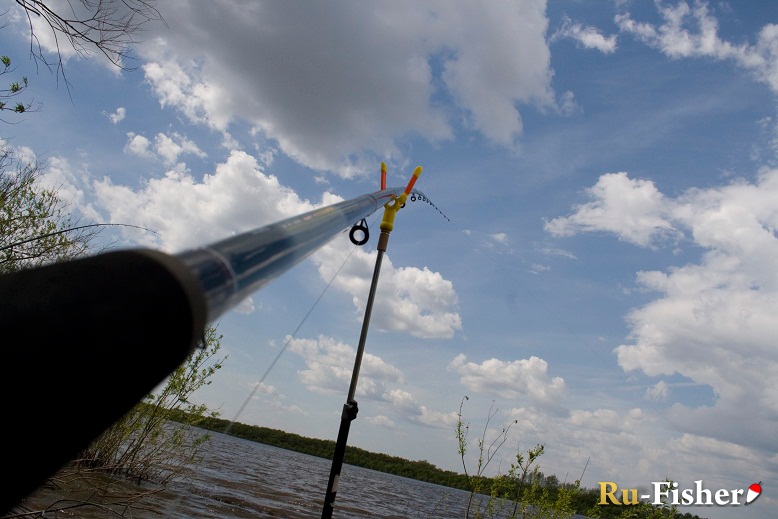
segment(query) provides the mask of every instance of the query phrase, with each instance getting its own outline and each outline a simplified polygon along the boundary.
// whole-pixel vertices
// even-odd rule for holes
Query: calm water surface
[[[75,517],[87,519],[109,517],[156,518],[186,519],[191,518],[319,518],[331,466],[330,460],[297,453],[213,432],[203,452],[204,459],[186,480],[173,483],[138,502],[127,500],[127,506],[116,508],[114,499],[110,506],[102,509],[95,506],[74,506],[70,512],[49,512],[43,517],[54,518]],[[458,490],[408,479],[349,465],[343,465],[333,518],[421,519],[463,517],[468,493]],[[23,503],[27,509],[40,510],[59,498],[58,507],[87,499],[85,494],[65,494],[46,485]],[[110,484],[115,495],[136,496],[139,487],[115,481]]]

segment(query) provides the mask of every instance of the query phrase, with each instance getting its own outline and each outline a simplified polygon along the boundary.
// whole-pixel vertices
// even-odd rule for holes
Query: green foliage
[[[70,231],[75,225],[70,215],[65,212],[65,205],[54,190],[42,187],[40,181],[43,165],[35,159],[31,161],[21,161],[7,143],[0,141],[0,274],[81,256],[89,251],[89,243],[96,233],[80,230]]]
[[[460,456],[470,492],[465,513],[465,519],[469,518],[476,496],[495,491],[494,481],[485,477],[484,472],[501,447],[507,440],[509,429],[516,421],[503,428],[500,434],[496,436],[487,446],[486,436],[489,424],[497,411],[492,402],[481,437],[477,440],[478,450],[478,460],[473,474],[469,473],[465,457],[469,447],[467,438],[470,424],[462,419],[462,409],[465,401],[470,399],[465,395],[460,404],[457,423],[456,433],[458,444],[458,452]],[[489,514],[494,514],[495,501],[499,499],[490,495],[486,502],[485,509]],[[479,498],[475,511],[475,518],[483,517],[480,510],[483,499]]]
[[[28,88],[28,79],[25,75],[20,81],[16,80],[10,82],[8,88],[4,89],[0,89],[0,111],[5,111],[14,112],[19,114],[31,111],[37,111],[39,107],[33,108],[32,102],[22,103],[24,102],[18,102],[9,105],[8,100],[21,94]],[[0,57],[0,64],[2,64],[2,68],[0,68],[0,76],[13,73],[15,69],[11,65],[11,59],[4,55]]]
[[[539,444],[522,452],[518,452],[507,473],[501,473],[494,477],[488,478],[484,476],[484,471],[507,440],[509,430],[517,421],[509,422],[493,440],[487,441],[486,437],[490,422],[497,413],[493,402],[488,414],[481,437],[477,440],[478,456],[474,474],[469,475],[465,458],[467,451],[467,434],[470,425],[462,417],[463,404],[469,398],[465,396],[460,405],[456,432],[458,443],[458,450],[469,484],[470,494],[464,516],[468,519],[472,510],[474,519],[492,518],[553,519],[569,518],[577,511],[573,504],[573,499],[579,491],[579,484],[564,486],[552,485],[551,481],[558,482],[556,478],[544,478],[536,463],[545,451],[544,445]]]
[[[207,406],[194,404],[190,400],[191,395],[199,389],[211,383],[211,377],[221,368],[226,357],[214,361],[214,356],[220,350],[222,337],[213,326],[206,330],[202,348],[195,350],[189,358],[170,375],[158,393],[149,395],[121,419],[114,424],[88,447],[74,463],[78,471],[99,471],[123,475],[139,481],[146,480],[162,484],[179,475],[183,470],[197,461],[199,448],[210,437],[194,427],[206,417],[218,417],[218,412],[210,411]]]

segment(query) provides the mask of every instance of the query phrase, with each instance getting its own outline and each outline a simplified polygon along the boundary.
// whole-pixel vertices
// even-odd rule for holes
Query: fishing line
[[[262,376],[255,384],[253,388],[229,424],[223,432],[227,434],[233,425],[238,419],[261,386],[266,378],[275,366],[288,347],[292,339],[294,339],[299,331],[337,277],[357,248],[359,246],[355,244],[345,259],[319,295],[295,329],[288,337],[281,349],[266,370]],[[373,220],[373,224],[377,223],[378,217]]]
[[[422,193],[414,190],[408,199],[409,201],[414,202],[419,201],[428,203],[432,207],[446,219],[447,221],[451,222],[450,218],[446,215],[428,198]]]

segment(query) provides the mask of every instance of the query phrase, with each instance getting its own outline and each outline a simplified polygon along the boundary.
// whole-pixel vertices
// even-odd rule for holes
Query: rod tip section
[[[407,196],[410,194],[413,188],[416,181],[419,177],[422,171],[422,166],[417,166],[414,171],[404,192]]]
[[[386,189],[386,178],[387,174],[386,169],[386,165],[382,160],[381,165],[381,179],[380,183],[381,187],[381,191]]]
[[[408,196],[411,192],[415,183],[422,171],[421,167],[417,166],[404,192],[384,205],[385,210],[380,227],[381,231],[390,232],[393,228],[394,218],[396,213],[404,204]]]

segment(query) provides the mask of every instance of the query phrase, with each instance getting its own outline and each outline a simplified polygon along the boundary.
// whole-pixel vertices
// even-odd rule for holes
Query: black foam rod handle
[[[4,453],[0,454],[7,477],[0,494],[0,514],[7,512],[69,461],[73,459],[107,428],[150,393],[187,359],[204,333],[206,324],[206,301],[198,278],[176,257],[152,250],[135,249],[107,253],[0,276],[0,396],[2,403]]]

